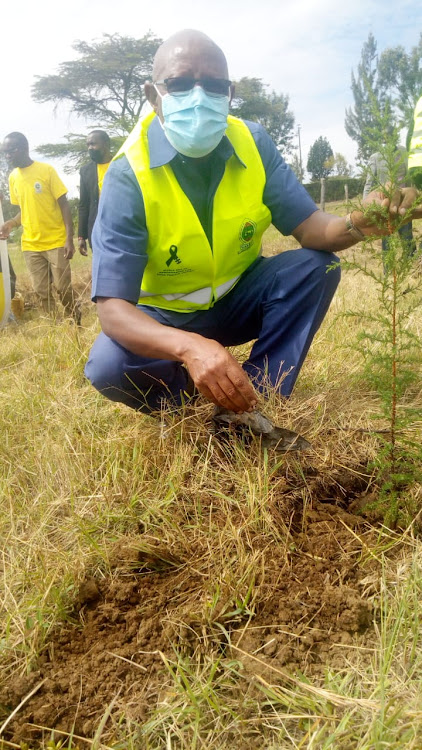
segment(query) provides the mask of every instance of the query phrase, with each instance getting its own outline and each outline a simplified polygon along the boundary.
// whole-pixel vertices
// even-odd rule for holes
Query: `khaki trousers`
[[[52,283],[53,283],[67,316],[71,316],[79,323],[80,312],[71,283],[71,272],[69,260],[64,257],[64,247],[43,251],[24,251],[25,261],[30,274],[34,290],[39,297],[44,311],[54,315],[56,310],[55,300],[52,291]]]

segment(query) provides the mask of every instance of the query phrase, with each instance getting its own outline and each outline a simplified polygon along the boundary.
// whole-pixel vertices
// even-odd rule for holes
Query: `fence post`
[[[348,206],[349,200],[348,185],[347,183],[344,185],[345,197],[346,206]]]
[[[325,178],[321,178],[321,183],[320,202],[320,207],[321,211],[325,211]]]

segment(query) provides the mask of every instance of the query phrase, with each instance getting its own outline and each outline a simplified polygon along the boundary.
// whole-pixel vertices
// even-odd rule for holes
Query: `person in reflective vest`
[[[155,56],[152,81],[145,83],[145,93],[153,109],[135,128],[109,167],[93,232],[93,297],[103,329],[92,348],[84,371],[94,386],[107,397],[148,413],[159,410],[165,400],[179,406],[194,389],[220,408],[239,413],[254,411],[259,394],[275,388],[282,396],[289,396],[314,337],[328,309],[340,278],[339,268],[326,272],[336,259],[335,252],[349,247],[369,234],[383,234],[358,210],[343,218],[321,212],[285,162],[261,125],[229,116],[229,106],[234,93],[223,51],[207,36],[199,31],[187,30],[176,33],[160,46]],[[283,235],[293,235],[300,248],[270,257],[262,257],[262,235],[271,222]],[[401,216],[416,199],[416,189],[402,188],[389,203],[390,213]],[[247,360],[241,365],[227,347],[254,341]],[[371,192],[367,200],[386,203],[382,196]]]

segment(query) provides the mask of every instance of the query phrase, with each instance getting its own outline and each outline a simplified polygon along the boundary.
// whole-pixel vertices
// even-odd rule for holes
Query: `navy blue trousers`
[[[298,248],[270,258],[259,258],[244,274],[235,287],[209,310],[190,313],[176,313],[145,306],[138,306],[147,314],[163,324],[189,331],[217,341],[224,346],[233,346],[255,340],[249,356],[243,367],[254,383],[258,391],[265,392],[269,385],[275,388],[285,397],[290,395],[313,338],[327,311],[340,279],[340,268],[327,271],[327,267],[338,260],[332,253]],[[160,409],[164,399],[178,406],[185,399],[188,382],[186,368],[177,361],[150,359],[135,355],[101,332],[91,350],[84,372],[94,387],[111,400],[121,402],[135,409],[148,412]]]

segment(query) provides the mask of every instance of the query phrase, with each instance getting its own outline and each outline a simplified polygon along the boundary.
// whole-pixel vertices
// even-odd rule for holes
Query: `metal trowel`
[[[226,410],[221,407],[216,406],[212,418],[215,434],[227,434],[230,430],[242,436],[257,436],[261,438],[262,447],[273,448],[280,452],[297,451],[304,451],[312,449],[311,444],[304,438],[296,432],[276,426],[266,417],[256,410],[252,412],[245,412],[240,414]]]

